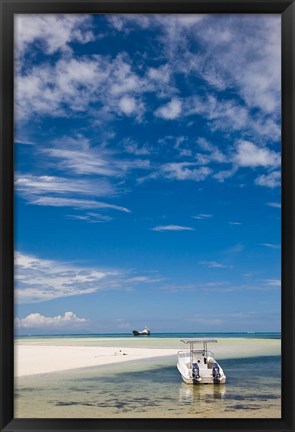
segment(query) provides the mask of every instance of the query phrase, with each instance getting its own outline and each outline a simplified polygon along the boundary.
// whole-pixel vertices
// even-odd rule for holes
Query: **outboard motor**
[[[215,381],[219,381],[220,375],[220,370],[218,365],[215,361],[212,365],[212,370],[213,380]]]
[[[194,382],[196,382],[200,381],[199,368],[198,364],[197,363],[193,363],[192,366],[192,375]]]

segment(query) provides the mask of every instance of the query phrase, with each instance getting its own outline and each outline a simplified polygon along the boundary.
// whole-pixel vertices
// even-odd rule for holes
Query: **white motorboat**
[[[217,339],[203,338],[193,338],[189,339],[182,339],[181,341],[190,346],[190,349],[186,351],[178,351],[178,360],[177,367],[181,375],[184,382],[188,384],[224,384],[226,380],[226,377],[219,363],[215,360],[212,352],[208,350],[207,343],[216,343]],[[202,344],[200,349],[196,349],[196,344]]]

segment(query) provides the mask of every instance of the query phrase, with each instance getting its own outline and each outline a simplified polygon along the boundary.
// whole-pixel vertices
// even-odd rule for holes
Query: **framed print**
[[[211,430],[294,431],[294,425],[294,149],[294,1],[136,1],[15,1],[1,0],[1,431],[107,430]]]

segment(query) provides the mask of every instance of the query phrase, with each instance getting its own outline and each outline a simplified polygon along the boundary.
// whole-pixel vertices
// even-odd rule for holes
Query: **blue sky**
[[[280,151],[281,147],[280,76],[280,15],[23,15],[15,17],[15,251],[16,327],[20,333],[129,332],[147,325],[156,332],[280,331],[280,244]]]

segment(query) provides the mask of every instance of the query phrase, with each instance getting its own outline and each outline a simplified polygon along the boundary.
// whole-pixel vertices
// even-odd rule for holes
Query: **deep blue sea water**
[[[152,333],[150,338],[176,338],[180,339],[184,338],[203,337],[230,338],[244,338],[267,339],[281,339],[281,332],[222,332],[218,333],[214,332],[208,333],[197,333],[183,332],[181,333]],[[93,334],[74,334],[32,335],[20,335],[16,337],[16,339],[53,338],[96,338],[135,338],[131,333],[111,333],[103,334],[95,333]]]

